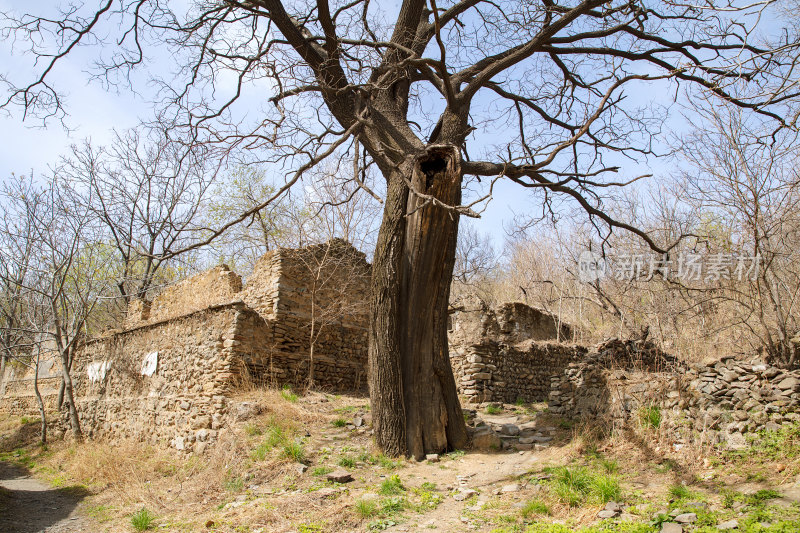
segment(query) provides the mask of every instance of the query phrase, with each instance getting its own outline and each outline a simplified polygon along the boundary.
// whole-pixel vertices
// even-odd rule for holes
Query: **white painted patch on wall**
[[[105,379],[106,375],[108,371],[111,367],[112,361],[99,361],[93,362],[88,364],[87,371],[90,382],[99,382]]]
[[[158,351],[147,354],[144,358],[142,363],[141,372],[142,375],[150,377],[156,372],[158,363]]]

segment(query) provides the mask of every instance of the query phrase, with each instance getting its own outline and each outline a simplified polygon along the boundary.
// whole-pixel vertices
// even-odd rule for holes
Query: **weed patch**
[[[647,407],[642,407],[639,412],[640,421],[643,427],[651,429],[655,429],[659,428],[662,420],[662,415],[660,409],[655,406],[651,406]]]
[[[136,531],[144,531],[152,529],[155,526],[156,516],[144,507],[131,516],[131,524]]]

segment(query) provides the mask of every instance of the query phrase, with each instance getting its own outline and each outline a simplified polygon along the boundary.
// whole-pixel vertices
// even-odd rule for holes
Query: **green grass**
[[[602,459],[599,462],[604,471],[610,474],[616,474],[619,470],[619,465],[616,460]]]
[[[140,510],[132,515],[130,521],[135,530],[140,531],[145,531],[151,529],[155,526],[156,516],[144,507]]]
[[[337,463],[340,466],[346,468],[352,468],[356,466],[356,460],[350,457],[346,456],[341,456],[343,457],[340,457]]]
[[[298,533],[322,533],[324,530],[324,526],[319,523],[304,523],[299,525],[297,529]]]
[[[406,499],[402,497],[389,497],[381,500],[380,510],[382,515],[394,515],[398,514],[408,507],[408,503]]]
[[[291,390],[291,388],[286,387],[280,392],[283,399],[291,403],[296,403],[298,400],[298,395]]]
[[[283,457],[288,458],[297,463],[303,463],[306,461],[305,450],[303,444],[297,441],[287,442],[283,447],[282,454]]]
[[[448,459],[455,460],[464,457],[466,453],[464,450],[458,449],[457,450],[453,450],[453,451],[446,454],[445,455]]]
[[[224,487],[226,491],[230,492],[235,493],[241,492],[244,488],[244,480],[240,477],[236,476],[227,479],[224,483]]]
[[[499,414],[503,412],[503,409],[499,407],[492,405],[488,405],[485,409],[486,414],[494,415]]]
[[[782,496],[778,491],[771,489],[761,489],[755,493],[745,496],[745,502],[750,505],[755,506],[762,506],[769,500],[779,498]]]
[[[115,509],[113,507],[106,505],[98,505],[87,508],[87,513],[91,518],[99,522],[105,522],[109,521],[114,518],[114,513]]]
[[[333,469],[333,468],[326,466],[319,466],[314,468],[311,472],[312,476],[316,476],[317,477],[326,475],[334,470]]]
[[[411,489],[414,494],[418,497],[419,503],[413,506],[415,510],[421,513],[427,512],[429,510],[434,509],[443,501],[443,497],[435,492],[436,487],[434,483],[429,482],[425,482],[418,488]]]
[[[391,459],[382,453],[380,453],[374,456],[370,456],[369,463],[376,464],[388,470],[394,470],[402,465],[401,461]]]
[[[550,488],[558,500],[572,507],[578,507],[589,501],[600,503],[606,503],[610,501],[621,499],[621,489],[618,478],[609,474],[592,472],[583,467],[559,467],[551,470]]]
[[[345,419],[339,418],[338,418],[331,422],[332,426],[341,428],[342,427],[346,427],[348,423]]]
[[[752,461],[763,462],[791,459],[800,456],[800,421],[795,423],[783,425],[780,429],[775,431],[763,430],[749,437],[751,443],[750,447],[743,450],[729,451],[725,453],[727,457],[735,461],[743,461],[748,462]]]
[[[371,500],[366,500],[360,499],[355,502],[354,509],[359,516],[363,518],[370,518],[378,514],[379,510],[379,506],[377,501]]]
[[[384,480],[381,484],[378,492],[382,495],[395,495],[403,493],[405,489],[398,475],[392,475],[392,476]]]
[[[256,461],[263,461],[274,448],[286,445],[288,437],[283,427],[271,422],[266,431],[266,437],[251,453],[251,458]]]
[[[607,503],[611,501],[619,500],[621,497],[621,488],[618,479],[613,476],[605,474],[599,474],[594,476],[591,487],[592,494],[602,503]]]
[[[520,514],[526,519],[532,516],[537,515],[550,515],[550,510],[548,506],[543,502],[539,500],[531,500],[521,509]]]
[[[673,484],[668,488],[668,493],[671,498],[675,500],[684,500],[692,498],[693,494],[692,491],[682,484]]]
[[[639,412],[640,421],[645,428],[655,429],[659,428],[662,421],[662,415],[660,409],[655,406],[650,406],[648,407],[642,407]]]

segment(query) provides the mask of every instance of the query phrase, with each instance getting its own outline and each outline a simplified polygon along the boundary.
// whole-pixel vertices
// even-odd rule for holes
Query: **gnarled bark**
[[[433,197],[447,205],[459,205],[461,195],[461,177],[459,151],[453,146],[431,146],[423,153],[399,166],[396,175],[390,176],[387,199],[373,265],[372,294],[373,311],[370,332],[370,390],[377,443],[385,452],[394,455],[409,455],[419,459],[427,453],[437,453],[466,446],[468,439],[449,360],[447,340],[447,309],[454,259],[459,214],[410,191],[408,183],[419,193]]]

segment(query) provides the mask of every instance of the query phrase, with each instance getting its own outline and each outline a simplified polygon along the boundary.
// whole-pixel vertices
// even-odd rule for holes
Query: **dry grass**
[[[282,455],[280,447],[271,450],[261,459],[254,459],[253,452],[271,428],[278,428],[290,439],[315,440],[304,437],[308,431],[318,436],[338,418],[350,416],[351,411],[366,409],[366,400],[332,396],[317,392],[308,392],[296,402],[286,400],[281,390],[251,387],[230,399],[232,404],[248,402],[256,406],[259,414],[251,419],[232,424],[220,431],[217,443],[201,456],[182,454],[173,450],[151,447],[138,442],[123,442],[113,445],[101,442],[68,443],[63,441],[51,445],[46,451],[30,447],[30,452],[40,473],[54,483],[86,486],[92,493],[91,506],[110,509],[112,518],[106,525],[110,531],[126,530],[128,516],[142,508],[147,508],[160,518],[159,522],[170,531],[195,531],[203,529],[219,532],[235,531],[244,524],[252,531],[271,531],[295,524],[324,522],[327,529],[336,526],[336,530],[357,529],[360,522],[349,509],[353,500],[346,494],[321,497],[316,491],[321,479],[298,474],[297,465]],[[0,418],[4,433],[12,433],[21,426],[18,419]],[[314,463],[320,445],[316,440],[307,452]]]
[[[533,520],[558,521],[579,527],[593,523],[602,505],[595,493],[573,508],[557,491],[545,468],[565,466],[589,472],[591,476],[612,475],[622,486],[622,502],[642,506],[641,520],[647,521],[655,510],[667,506],[670,486],[684,485],[710,502],[719,500],[719,484],[728,465],[719,453],[703,446],[673,448],[674,429],[642,426],[609,435],[595,426],[562,427],[551,446],[532,455],[502,452],[495,454],[469,453],[442,458],[440,463],[401,462],[398,466],[376,457],[368,434],[332,423],[369,410],[365,398],[329,396],[318,392],[306,393],[295,402],[286,400],[279,390],[247,390],[231,400],[258,406],[258,415],[229,424],[215,445],[200,457],[126,442],[115,446],[91,441],[81,444],[57,443],[45,451],[33,445],[27,448],[40,474],[61,486],[83,484],[93,492],[87,503],[89,511],[102,508],[104,519],[99,526],[112,533],[130,531],[130,516],[144,507],[158,517],[159,531],[239,533],[306,531],[365,531],[380,515],[363,516],[356,511],[356,504],[366,493],[380,494],[379,488],[388,475],[398,474],[407,490],[399,495],[408,501],[406,509],[389,517],[414,531],[434,522],[441,531],[464,531],[463,517],[484,530],[528,523]],[[280,447],[273,447],[262,456],[254,457],[253,451],[269,437],[272,428],[280,428],[286,438],[302,441],[310,470],[301,474],[296,463],[282,456]],[[319,472],[335,468],[343,456],[355,462],[349,469],[357,479],[343,487],[327,482]],[[457,502],[451,495],[465,473],[470,487],[479,491],[488,502],[481,510],[470,510],[475,502]],[[442,500],[433,507],[421,509],[419,491],[427,481],[437,484],[432,494]],[[534,500],[546,504],[549,515],[524,516],[521,507]],[[549,414],[538,414],[537,422],[558,427],[558,419]],[[520,484],[518,493],[496,494],[499,488],[511,482]],[[20,421],[0,419],[0,426],[11,429]]]

